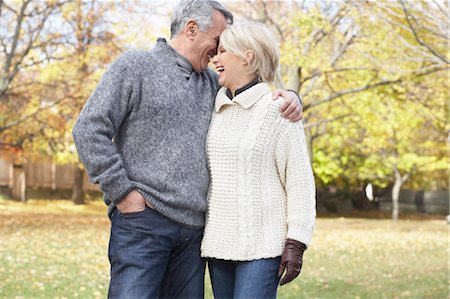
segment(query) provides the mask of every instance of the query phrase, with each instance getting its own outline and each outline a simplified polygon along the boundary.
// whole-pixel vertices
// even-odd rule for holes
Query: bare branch
[[[22,28],[22,23],[24,19],[25,10],[30,2],[30,0],[23,2],[18,17],[13,38],[13,42],[10,50],[7,54],[6,61],[4,66],[4,70],[5,74],[7,73],[10,68],[12,59],[15,55],[15,53],[19,39],[20,39],[20,35]]]
[[[331,29],[329,32],[325,32],[325,30],[323,29],[319,29],[313,39],[314,41],[314,47],[324,38],[330,33],[334,31],[336,27],[340,24],[341,21],[344,17],[346,13],[345,6],[342,6],[332,17],[331,15],[330,21]]]
[[[13,9],[13,8],[9,6],[3,1],[2,0],[3,7],[4,7],[9,11],[13,13],[14,15],[18,16],[18,15],[17,11]]]
[[[444,62],[448,64],[450,63],[446,58],[442,56],[433,49],[427,44],[420,39],[415,29],[410,20],[410,18],[413,18],[408,12],[404,3],[404,0],[399,0],[402,6],[404,12],[405,18],[417,42],[429,50],[431,53]]]
[[[449,16],[448,11],[447,11],[441,7],[437,1],[436,0],[432,0],[438,8],[448,20],[449,18]]]
[[[268,14],[267,4],[264,0],[263,2],[263,9],[265,17],[268,22],[274,26],[278,33],[280,37],[282,42],[286,41],[282,30],[280,26],[271,18],[269,12]]]
[[[343,115],[342,115],[334,117],[335,118],[321,120],[317,122],[311,123],[307,122],[309,123],[304,124],[304,128],[306,129],[317,126],[324,124],[330,123],[335,121],[338,120],[345,118],[349,116],[351,116],[351,114],[345,114]]]
[[[319,100],[313,102],[309,104],[305,104],[302,109],[305,111],[311,108],[336,99],[351,94],[356,94],[368,90],[381,86],[393,84],[402,82],[405,78],[401,77],[401,78],[394,80],[383,80],[379,82],[371,84],[367,84],[360,87],[336,92],[326,98]],[[442,68],[438,68],[423,73],[415,74],[414,77],[419,77],[424,76],[429,74],[446,70],[450,69],[450,66]]]
[[[306,91],[300,94],[300,98],[303,98],[307,96],[311,91],[315,85],[317,81],[319,78],[319,76],[314,76],[307,88]],[[305,108],[304,109],[305,111]]]
[[[344,42],[341,46],[339,50],[337,52],[335,56],[331,58],[330,65],[333,66],[337,63],[337,62],[347,50],[349,45],[351,45],[354,39],[355,35],[352,33],[348,32],[346,36],[346,38]]]
[[[61,98],[55,101],[51,104],[44,107],[42,107],[38,109],[32,113],[12,122],[0,127],[0,134],[7,130],[12,128],[34,117],[43,111],[51,108],[54,107],[59,104],[63,101],[68,98],[70,98],[70,95],[66,95]]]
[[[52,6],[46,6],[46,8],[42,10],[43,15],[35,27],[31,29],[31,24],[27,22],[29,36],[24,48],[18,56],[16,52],[18,43],[21,37],[22,26],[24,21],[26,9],[31,0],[23,2],[17,21],[15,33],[13,37],[13,43],[10,51],[6,56],[6,61],[3,67],[4,69],[4,76],[1,83],[0,90],[0,96],[5,95],[10,84],[21,69],[25,59],[29,54],[32,49],[37,48],[36,42],[40,35],[48,18],[55,8]]]
[[[374,84],[368,84],[364,86],[352,89],[349,89],[337,92],[328,97],[327,98],[312,102],[312,103],[304,105],[303,110],[305,111],[313,107],[333,100],[349,94],[354,94],[381,86],[401,82],[401,78],[396,80],[386,80],[378,82]]]

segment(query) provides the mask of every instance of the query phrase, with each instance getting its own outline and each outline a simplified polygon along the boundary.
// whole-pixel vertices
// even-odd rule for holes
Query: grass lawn
[[[304,255],[304,264],[301,276],[293,282],[279,289],[279,298],[449,298],[448,224],[443,220],[400,220],[396,226],[389,220],[351,218],[318,218],[312,245]],[[109,270],[107,251],[110,223],[106,215],[106,208],[102,202],[93,202],[84,206],[75,206],[69,201],[30,201],[25,204],[0,199],[0,298],[105,298],[107,293]],[[207,278],[206,298],[212,298],[211,287]]]

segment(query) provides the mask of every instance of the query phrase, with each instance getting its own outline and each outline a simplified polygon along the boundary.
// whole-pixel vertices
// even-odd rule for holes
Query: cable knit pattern
[[[221,88],[217,94],[214,113],[207,138],[207,155],[211,175],[205,231],[201,249],[204,257],[241,261],[275,257],[282,255],[286,238],[292,238],[309,246],[311,239],[316,216],[315,205],[315,185],[308,156],[302,122],[292,123],[281,117],[278,109],[282,103],[282,98],[273,102],[270,88],[267,83],[260,83],[239,94],[231,101],[226,95],[226,88]]]

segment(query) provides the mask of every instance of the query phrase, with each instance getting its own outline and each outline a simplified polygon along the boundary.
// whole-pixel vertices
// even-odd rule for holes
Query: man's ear
[[[186,24],[184,30],[187,37],[191,40],[195,39],[193,38],[197,35],[198,29],[199,31],[198,24],[193,20],[189,20]]]
[[[244,58],[245,64],[249,64],[254,58],[254,54],[252,50],[247,50],[244,55]]]

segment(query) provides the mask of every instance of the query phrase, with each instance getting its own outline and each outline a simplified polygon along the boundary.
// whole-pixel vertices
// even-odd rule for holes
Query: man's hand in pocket
[[[116,206],[120,212],[122,214],[139,212],[145,210],[146,206],[145,200],[141,194],[137,191],[131,191],[124,199],[119,202]]]

